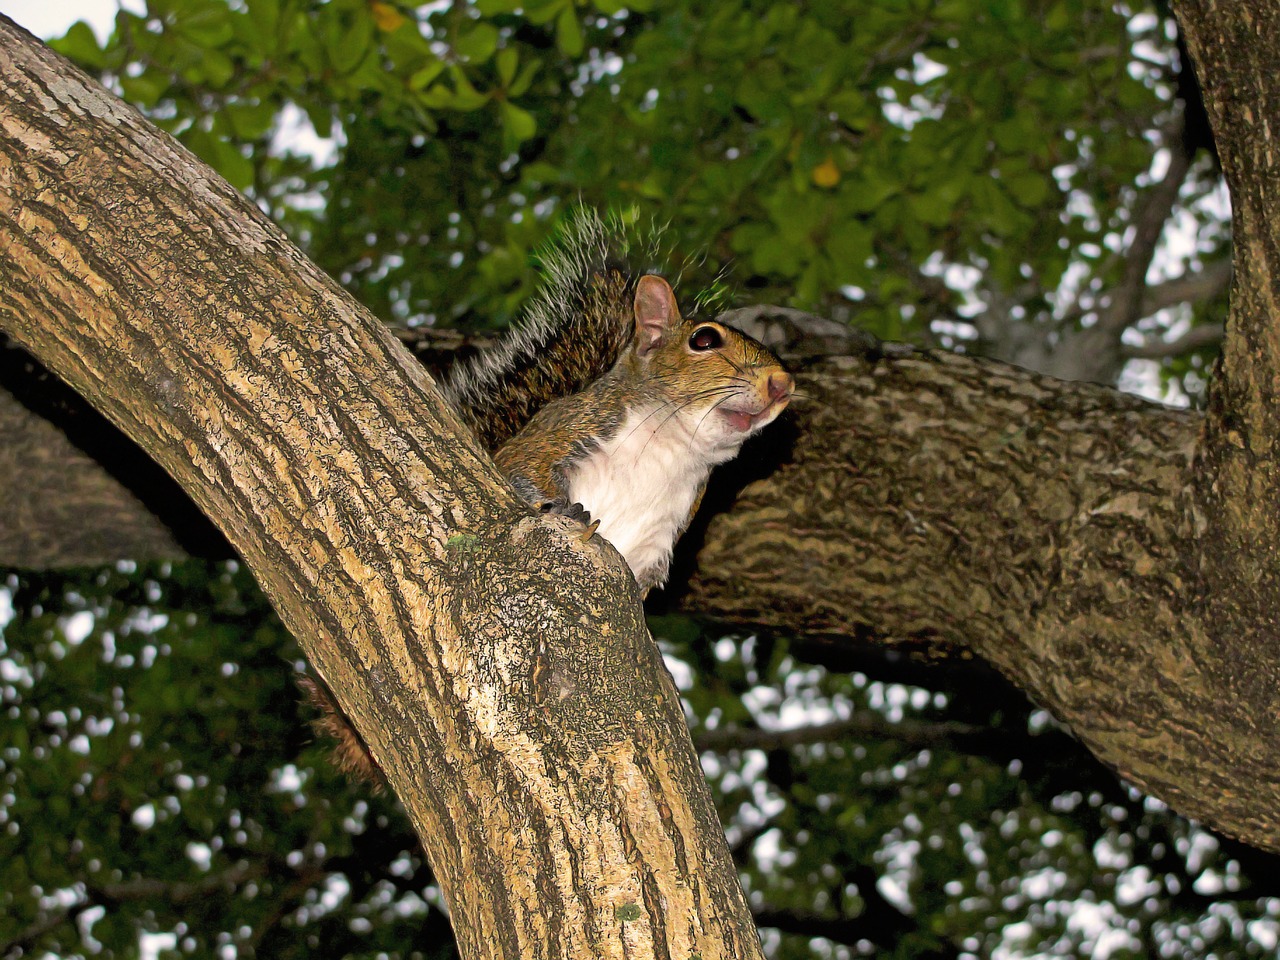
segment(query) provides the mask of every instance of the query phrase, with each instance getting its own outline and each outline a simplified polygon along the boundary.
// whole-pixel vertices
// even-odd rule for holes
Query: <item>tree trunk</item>
[[[380,324],[296,252],[259,212],[194,158],[10,22],[0,22],[0,326],[110,417],[181,483],[237,549],[371,747],[421,837],[448,902],[465,957],[760,957],[759,943],[684,724],[678,695],[644,626],[634,584],[619,557],[598,538],[586,544],[568,521],[532,516],[463,433],[422,369]]]

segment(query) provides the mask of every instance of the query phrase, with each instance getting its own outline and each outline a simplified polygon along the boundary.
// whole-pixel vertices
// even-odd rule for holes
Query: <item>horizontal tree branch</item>
[[[1233,269],[1230,259],[1222,259],[1157,284],[1147,286],[1144,292],[1140,311],[1142,317],[1150,316],[1160,310],[1186,303],[1197,303],[1217,297],[1226,292],[1230,284]]]
[[[794,433],[768,435],[715,493],[680,569],[688,579],[677,603],[732,623],[824,636],[870,637],[926,652],[967,651],[990,661],[1071,729],[1099,758],[1181,811],[1272,848],[1280,845],[1280,787],[1271,775],[1277,730],[1256,722],[1270,708],[1270,687],[1248,699],[1216,668],[1250,656],[1252,625],[1226,631],[1206,620],[1197,598],[1203,559],[1192,483],[1201,416],[1154,406],[1101,387],[1051,380],[996,363],[940,353],[834,360],[811,364],[799,388],[812,401],[797,405]],[[1256,666],[1280,683],[1274,660]],[[1219,785],[1250,784],[1240,795]]]
[[[1122,347],[1122,354],[1128,359],[1148,359],[1155,360],[1178,356],[1191,351],[1208,347],[1218,346],[1221,342],[1225,331],[1222,324],[1205,324],[1191,328],[1174,340],[1166,341],[1155,340],[1141,345],[1126,345]]]
[[[979,653],[1051,710],[1109,764],[1183,810],[1272,846],[1276,800],[1265,777],[1236,770],[1236,752],[1262,760],[1261,743],[1246,737],[1253,706],[1212,683],[1167,683],[1170,669],[1197,678],[1192,651],[1204,635],[1193,603],[1197,544],[1186,505],[1201,415],[1157,407],[1103,388],[1046,379],[994,362],[940,353],[884,350],[807,362],[793,418],[765,434],[713,482],[705,509],[681,546],[671,592],[654,602],[735,623],[816,638],[829,650],[870,641],[937,655]],[[1255,786],[1248,799],[1202,787],[1215,776],[1242,776]]]
[[[700,731],[694,738],[695,746],[700,751],[724,752],[734,750],[772,750],[869,737],[895,742],[913,749],[944,745],[963,750],[968,739],[989,739],[993,733],[986,727],[955,722],[932,723],[905,721],[893,722],[873,711],[863,711],[847,719],[777,730],[732,726]]]

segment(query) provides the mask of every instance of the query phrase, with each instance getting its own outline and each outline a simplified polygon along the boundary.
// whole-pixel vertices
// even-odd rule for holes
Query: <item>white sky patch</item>
[[[140,14],[145,8],[145,0],[37,0],[0,0],[0,12],[7,16],[39,37],[46,40],[63,35],[72,24],[80,20],[86,20],[94,30],[100,41],[104,41],[113,29],[115,15],[121,7]]]
[[[78,645],[92,632],[95,621],[93,614],[88,611],[80,611],[64,619],[61,624],[62,631],[68,642],[73,646]]]
[[[663,655],[664,661],[676,684],[678,691],[685,692],[692,689],[695,679],[692,669],[688,664],[664,650]]]
[[[33,677],[29,668],[21,666],[8,657],[0,659],[0,679],[7,683],[20,684],[28,689],[33,683]]]
[[[146,804],[135,809],[131,817],[131,822],[137,829],[145,831],[154,826],[157,818],[157,812],[154,804]]]
[[[177,935],[173,933],[147,933],[143,932],[140,938],[139,948],[141,960],[158,960],[162,953],[171,951],[176,948],[178,941]]]
[[[1095,960],[1105,960],[1117,951],[1139,951],[1142,945],[1123,927],[1123,918],[1119,917],[1112,904],[1098,904],[1081,901],[1073,901],[1066,922],[1067,930],[1085,935],[1087,949],[1092,948],[1088,955]]]
[[[155,633],[168,625],[170,615],[141,608],[129,617],[128,622],[130,629],[134,632],[150,635]]]
[[[272,140],[271,152],[277,154],[290,152],[310,157],[317,166],[328,166],[335,162],[339,147],[346,141],[340,136],[326,135],[316,130],[306,112],[290,103],[280,113]],[[308,201],[303,194],[290,201],[296,205],[313,202],[323,205],[323,198],[316,193],[313,200]]]
[[[1247,924],[1247,929],[1254,940],[1266,950],[1275,950],[1280,944],[1280,924],[1272,918],[1268,917],[1252,921]]]
[[[187,844],[185,851],[188,858],[202,871],[207,871],[210,869],[212,860],[212,851],[208,844],[202,843],[192,842]]]

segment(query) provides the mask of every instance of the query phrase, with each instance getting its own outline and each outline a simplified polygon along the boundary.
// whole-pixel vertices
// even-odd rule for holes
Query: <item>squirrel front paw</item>
[[[565,498],[555,498],[541,501],[538,505],[538,509],[545,514],[553,514],[566,517],[582,524],[584,529],[581,539],[584,543],[589,541],[599,526],[599,520],[592,521],[590,514],[580,502],[570,502]]]
[[[545,514],[552,514],[565,517],[582,523],[584,526],[590,524],[591,520],[590,514],[580,502],[569,502],[566,498],[558,497],[542,500],[538,505],[538,509]]]

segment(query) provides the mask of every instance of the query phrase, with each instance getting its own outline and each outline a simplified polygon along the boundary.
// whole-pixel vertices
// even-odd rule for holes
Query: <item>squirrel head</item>
[[[703,440],[735,452],[741,442],[774,420],[790,402],[795,382],[775,355],[755,339],[733,327],[713,321],[684,318],[679,312],[671,286],[660,276],[646,275],[638,280],[634,302],[635,335],[633,353],[642,378],[658,398],[678,406],[679,415]]]

